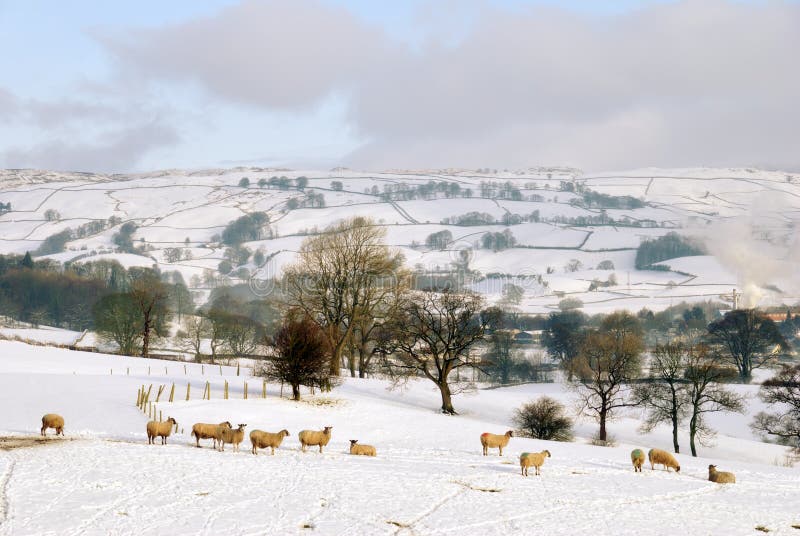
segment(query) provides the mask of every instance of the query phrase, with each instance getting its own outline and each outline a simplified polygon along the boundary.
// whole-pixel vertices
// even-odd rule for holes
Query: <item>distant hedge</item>
[[[665,235],[658,238],[642,242],[638,248],[635,260],[635,267],[638,269],[658,269],[652,265],[666,260],[680,257],[691,256],[706,255],[707,251],[703,245],[697,242],[682,236],[674,232],[670,232]]]

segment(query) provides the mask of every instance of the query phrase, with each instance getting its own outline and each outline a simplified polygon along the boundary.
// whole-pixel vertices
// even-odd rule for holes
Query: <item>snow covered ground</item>
[[[681,473],[646,469],[635,475],[628,458],[631,448],[670,447],[668,430],[658,429],[648,436],[637,435],[638,413],[630,413],[609,425],[618,447],[601,448],[586,443],[597,427],[589,420],[576,424],[577,441],[565,444],[513,437],[503,457],[480,455],[479,434],[485,431],[501,433],[510,428],[513,409],[543,393],[569,404],[572,395],[559,384],[534,384],[460,395],[453,400],[461,415],[453,417],[438,414],[439,398],[429,382],[415,382],[400,390],[389,391],[384,380],[348,380],[328,394],[307,395],[299,404],[278,396],[279,386],[267,385],[267,398],[261,398],[261,380],[233,367],[215,367],[85,353],[0,341],[0,520],[0,535],[55,534],[398,534],[754,534],[758,525],[776,534],[798,534],[792,526],[800,524],[800,471],[782,466],[785,450],[754,439],[746,423],[761,404],[753,399],[747,415],[724,416],[711,422],[720,432],[715,446],[700,448],[701,459],[679,454]],[[239,453],[196,448],[188,433],[193,422],[217,422],[225,420],[275,432],[286,427],[291,433],[275,456],[251,455],[247,438]],[[176,418],[180,428],[166,446],[146,444],[145,417],[135,406],[137,388],[142,385],[167,386],[157,410]],[[66,418],[66,437],[12,449],[7,438],[38,437],[41,414],[58,411]],[[323,453],[299,451],[297,433],[304,428],[317,429],[333,425],[333,438]],[[517,459],[520,451],[551,451],[540,476],[520,477]],[[737,475],[736,485],[720,486],[706,480],[709,462]],[[377,446],[376,458],[354,457],[347,453],[349,438]],[[211,382],[211,401],[199,400],[205,380]],[[176,385],[175,403],[164,402],[172,382]],[[221,399],[223,381],[230,381],[230,400]],[[743,394],[754,395],[756,386],[741,386]],[[250,398],[243,400],[243,382],[248,381]],[[185,401],[186,384],[191,382],[191,400]]]

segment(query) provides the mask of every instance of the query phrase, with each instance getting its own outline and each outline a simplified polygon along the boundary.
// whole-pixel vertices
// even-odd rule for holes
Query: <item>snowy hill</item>
[[[649,469],[634,474],[629,458],[631,448],[669,447],[669,432],[661,428],[646,436],[636,434],[637,413],[630,414],[609,425],[618,447],[593,447],[586,442],[597,426],[589,421],[578,423],[576,442],[560,443],[513,437],[503,456],[481,457],[479,434],[485,431],[501,433],[508,429],[513,408],[545,392],[569,404],[572,395],[557,384],[536,384],[456,396],[455,404],[462,414],[454,418],[437,413],[438,397],[427,382],[415,382],[402,391],[389,391],[384,381],[348,379],[332,392],[295,403],[278,396],[279,385],[267,385],[267,398],[261,398],[261,380],[229,367],[215,367],[76,352],[0,341],[0,406],[4,408],[0,430],[0,534],[339,534],[676,534],[752,534],[758,525],[776,534],[794,534],[800,521],[800,472],[782,465],[785,448],[756,441],[747,427],[751,415],[714,419],[712,424],[721,431],[714,447],[700,448],[701,459],[679,454],[680,474]],[[219,422],[225,420],[271,431],[287,428],[291,434],[274,455],[251,455],[247,438],[238,452],[214,452],[206,442],[198,450],[188,432],[193,422]],[[135,405],[137,389],[142,385],[167,386],[156,410],[176,418],[180,428],[166,446],[146,444],[146,417]],[[324,452],[300,452],[296,434],[303,428],[317,429],[333,425],[333,437]],[[65,438],[35,444],[42,414],[57,411],[66,418]],[[522,451],[551,451],[540,476],[520,477],[517,458]],[[737,484],[723,486],[706,481],[710,462],[736,474]],[[377,446],[375,459],[348,455],[349,438]],[[211,400],[200,400],[205,381],[211,384]],[[222,383],[230,381],[230,400],[222,400]],[[173,383],[176,387],[175,403],[164,402]],[[244,381],[249,382],[249,399],[243,400]],[[191,383],[190,401],[185,401],[186,383]],[[758,401],[751,402],[749,412],[759,411]],[[751,395],[756,387],[739,387]]]
[[[657,310],[678,302],[716,299],[737,287],[749,305],[795,303],[800,295],[800,284],[793,275],[800,264],[796,224],[800,216],[800,175],[745,169],[650,169],[589,175],[573,169],[547,168],[511,172],[444,170],[367,173],[341,169],[325,172],[252,168],[231,170],[167,171],[125,176],[19,170],[0,170],[0,202],[11,205],[11,210],[0,214],[0,254],[34,251],[49,237],[68,228],[74,232],[64,251],[49,256],[58,261],[116,259],[126,266],[159,266],[164,270],[179,270],[196,290],[209,270],[216,272],[225,250],[218,237],[228,223],[245,214],[263,210],[270,218],[269,238],[243,244],[253,251],[261,250],[269,261],[263,266],[242,266],[259,278],[279,275],[306,236],[344,217],[368,216],[387,229],[387,242],[403,251],[408,266],[423,270],[445,270],[467,249],[477,288],[497,300],[504,282],[514,282],[526,290],[520,309],[537,313],[552,311],[565,296],[579,298],[589,313],[646,307]],[[710,251],[708,258],[664,261],[672,271],[637,270],[633,262],[640,241],[673,232],[703,240]],[[636,208],[601,208],[581,202],[578,190],[610,196],[630,196],[643,202]],[[112,238],[127,221],[138,226],[132,238],[143,254],[118,253]],[[511,231],[516,246],[498,251],[481,247],[484,233]],[[428,235],[447,229],[453,237],[443,250],[424,247]],[[478,213],[492,220],[480,225],[459,225],[458,219],[469,213]],[[74,231],[92,221],[103,225],[77,238]],[[592,280],[607,282],[612,275],[617,283],[589,291]],[[167,258],[168,247],[181,250],[181,260]],[[413,196],[399,195],[387,200],[385,192],[415,192]],[[294,186],[297,177],[307,177],[304,188]],[[324,196],[324,208],[314,202],[315,196]],[[480,278],[493,275],[494,283]],[[250,186],[239,186],[246,177]]]

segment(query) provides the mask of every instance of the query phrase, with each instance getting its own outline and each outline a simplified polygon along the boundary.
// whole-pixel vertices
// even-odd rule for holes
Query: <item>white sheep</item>
[[[350,440],[350,454],[355,455],[376,456],[376,450],[374,446],[361,444],[363,445],[356,444],[358,440]]]
[[[220,435],[219,428],[223,427],[228,429],[232,429],[232,425],[228,420],[219,424],[195,423],[192,428],[191,436],[196,438],[196,445],[199,449],[200,447],[199,443],[200,439],[213,439],[212,448],[216,449],[217,443],[217,439]]]
[[[722,484],[727,483],[735,483],[736,481],[734,473],[728,472],[721,472],[717,470],[715,465],[708,465],[709,475],[709,481]]]
[[[238,453],[240,444],[244,438],[244,428],[248,425],[244,424],[238,424],[238,428],[234,430],[223,427],[218,427],[219,434],[217,438],[220,446],[219,450],[224,452],[224,444],[229,443],[233,445],[233,451]]]
[[[651,465],[651,470],[654,470],[654,466],[658,464],[664,465],[666,471],[669,472],[669,467],[673,468],[676,472],[680,472],[680,465],[671,453],[660,449],[651,449],[648,453],[648,458]]]
[[[167,443],[167,439],[171,434],[174,426],[177,424],[174,418],[170,417],[165,421],[149,421],[146,426],[148,438],[148,444],[155,444],[155,437],[161,437],[163,445]]]
[[[41,436],[45,436],[47,428],[54,428],[56,431],[56,435],[64,435],[63,429],[64,427],[64,418],[57,414],[45,414],[42,418]]]
[[[489,448],[499,448],[499,455],[502,456],[503,448],[508,445],[510,438],[513,437],[513,431],[509,430],[503,435],[494,434],[486,432],[481,434],[480,439],[483,449],[483,455],[487,457]]]
[[[549,450],[544,450],[539,453],[533,453],[523,452],[520,456],[520,460],[521,472],[523,476],[528,476],[528,469],[531,465],[535,467],[535,475],[540,475],[540,468],[547,457],[551,457]]]
[[[291,434],[285,429],[275,433],[267,432],[259,430],[253,430],[249,435],[252,446],[252,453],[257,456],[257,448],[271,448],[271,454],[274,455],[275,448],[277,448],[281,445],[283,438]]]
[[[298,435],[301,445],[301,450],[305,452],[307,446],[318,446],[321,454],[323,451],[323,447],[327,445],[331,437],[332,426],[326,426],[322,431],[302,430]]]

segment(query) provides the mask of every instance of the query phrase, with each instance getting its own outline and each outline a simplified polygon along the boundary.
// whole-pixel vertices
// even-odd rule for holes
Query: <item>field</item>
[[[560,168],[476,173],[464,170],[366,173],[342,169],[319,171],[241,168],[232,170],[168,171],[136,175],[107,175],[14,170],[0,171],[0,202],[11,204],[12,210],[0,215],[0,254],[34,251],[53,233],[117,217],[118,224],[68,242],[65,251],[45,256],[61,262],[115,259],[126,266],[159,266],[162,271],[179,271],[199,297],[209,294],[208,275],[215,277],[225,249],[217,237],[229,222],[245,214],[263,210],[270,218],[269,237],[244,244],[252,251],[261,250],[268,261],[259,267],[251,261],[239,267],[256,278],[279,277],[286,264],[292,262],[303,239],[342,218],[367,215],[386,230],[387,243],[404,253],[407,266],[426,271],[446,270],[467,250],[475,286],[491,301],[499,300],[504,282],[515,281],[526,290],[519,307],[523,312],[544,313],[555,310],[563,297],[580,298],[587,313],[648,307],[657,311],[681,302],[718,301],[737,287],[747,306],[794,304],[800,297],[800,284],[794,276],[800,263],[796,226],[800,217],[800,178],[796,174],[745,169],[649,169],[591,175]],[[655,238],[672,231],[707,242],[709,256],[665,261],[666,271],[637,270],[633,263],[640,241]],[[633,196],[645,203],[640,209],[587,208],[574,204],[580,195],[563,189],[568,182],[607,196]],[[416,189],[432,181],[458,189],[459,194],[436,192],[415,199],[388,201],[380,197],[385,188]],[[133,243],[142,249],[141,254],[119,253],[111,239],[127,221],[137,225]],[[487,231],[513,233],[517,246],[501,251],[481,248],[481,238]],[[424,247],[428,234],[448,229],[454,238],[443,250]],[[484,213],[497,222],[481,225],[455,225],[453,220],[470,212]],[[303,189],[257,184],[279,176],[291,182],[302,175],[309,182]],[[506,184],[518,190],[522,200],[503,199],[500,194]],[[607,281],[612,275],[616,283],[590,292],[592,280]],[[324,196],[326,206],[312,208],[308,202],[314,194]],[[226,280],[235,283],[249,278],[237,268]],[[180,248],[182,260],[167,260],[167,248]],[[504,217],[528,219],[508,226],[502,224]],[[541,276],[546,285],[530,284],[531,276]],[[596,269],[602,261],[611,261],[612,269]],[[249,187],[238,185],[247,176]],[[301,205],[290,211],[290,201]],[[494,191],[481,186],[494,183]],[[497,284],[486,283],[491,275]]]
[[[609,425],[617,447],[595,447],[587,442],[597,424],[583,419],[576,424],[576,441],[567,444],[513,437],[503,456],[482,457],[478,437],[484,431],[501,433],[510,428],[513,409],[545,392],[570,406],[573,395],[560,384],[531,384],[500,389],[484,389],[454,397],[458,417],[438,414],[439,397],[428,382],[414,382],[396,391],[381,379],[348,379],[330,393],[305,396],[300,403],[280,397],[278,385],[267,385],[267,398],[261,398],[262,382],[243,367],[238,377],[234,368],[140,359],[33,346],[0,340],[0,535],[154,534],[666,534],[754,534],[759,526],[775,534],[796,534],[800,518],[800,472],[785,466],[785,448],[757,440],[747,426],[753,414],[761,409],[758,399],[750,399],[747,414],[712,418],[712,425],[720,432],[713,446],[700,447],[700,458],[680,454],[681,473],[649,469],[635,475],[628,458],[631,448],[670,447],[668,430],[660,428],[645,436],[637,434],[640,412],[627,413]],[[273,457],[264,452],[253,457],[246,438],[239,453],[212,451],[208,441],[198,450],[188,434],[192,422],[245,422],[248,429],[289,430],[291,434]],[[146,444],[145,416],[135,405],[138,387],[166,385],[156,411],[176,418],[180,428],[166,446]],[[323,453],[300,451],[296,435],[303,428],[317,429],[333,425],[333,438]],[[58,411],[67,419],[65,439],[38,440],[41,414]],[[540,476],[521,477],[517,461],[520,451],[551,451]],[[737,484],[724,486],[706,481],[709,462],[736,473]],[[375,459],[348,455],[349,438],[377,446]],[[205,381],[211,384],[211,400],[200,400]],[[758,386],[737,386],[742,393],[753,398]],[[173,382],[176,387],[175,403],[163,402]],[[230,382],[230,399],[222,400],[222,384]],[[249,399],[243,400],[243,382],[249,382]],[[191,383],[190,401],[185,401],[186,383]],[[688,440],[681,434],[682,449],[688,450]]]

